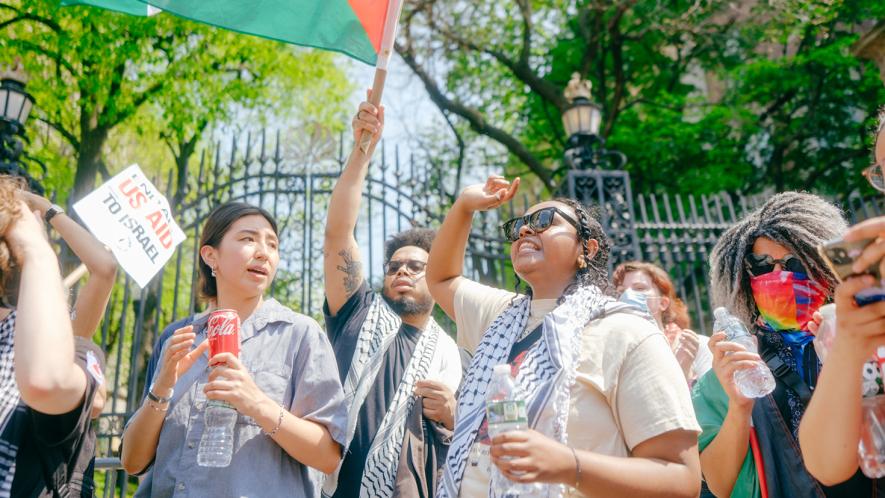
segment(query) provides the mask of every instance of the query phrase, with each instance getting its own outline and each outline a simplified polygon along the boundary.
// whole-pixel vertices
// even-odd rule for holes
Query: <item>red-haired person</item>
[[[677,297],[674,284],[667,273],[662,268],[650,263],[633,261],[620,264],[615,270],[613,276],[613,283],[619,294],[628,289],[644,294],[648,310],[666,336],[688,382],[692,383],[712,367],[712,354],[707,345],[709,339],[690,330],[690,320],[687,309],[683,301]]]

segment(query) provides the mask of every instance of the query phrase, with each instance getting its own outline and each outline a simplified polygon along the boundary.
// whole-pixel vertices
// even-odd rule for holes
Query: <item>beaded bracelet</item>
[[[575,448],[570,448],[572,452],[575,461],[576,467],[576,473],[574,489],[579,490],[580,481],[581,475],[581,469],[580,462],[577,456]]]
[[[284,414],[284,409],[281,404],[280,407],[280,411],[279,413],[277,422],[275,427],[269,432],[265,432],[265,434],[271,437],[275,435],[279,430],[280,429]]]

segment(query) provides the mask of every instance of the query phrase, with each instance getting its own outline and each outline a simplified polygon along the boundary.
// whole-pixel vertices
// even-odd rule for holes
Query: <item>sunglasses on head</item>
[[[885,170],[885,161],[881,161],[866,168],[863,173],[870,185],[881,192],[885,192]]]
[[[513,242],[519,239],[521,228],[527,225],[536,233],[542,232],[549,228],[553,223],[555,215],[558,214],[577,230],[580,230],[580,226],[570,215],[555,207],[546,207],[526,215],[509,220],[501,226],[504,236],[508,241]]]
[[[419,274],[425,270],[427,263],[423,261],[409,259],[407,260],[391,260],[386,263],[384,267],[386,275],[390,276],[394,275],[405,265],[408,273],[415,275]]]
[[[782,270],[797,273],[807,274],[807,271],[803,264],[796,256],[789,254],[781,259],[775,259],[768,255],[759,255],[750,253],[745,259],[747,269],[752,276],[760,276],[772,272],[778,263]]]

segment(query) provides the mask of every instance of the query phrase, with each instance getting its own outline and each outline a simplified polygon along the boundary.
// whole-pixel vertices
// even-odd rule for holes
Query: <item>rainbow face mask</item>
[[[769,273],[754,277],[750,281],[754,299],[760,314],[760,320],[769,328],[777,331],[796,330],[808,331],[807,324],[812,320],[812,316],[826,301],[826,288],[803,273],[783,271],[774,271]]]

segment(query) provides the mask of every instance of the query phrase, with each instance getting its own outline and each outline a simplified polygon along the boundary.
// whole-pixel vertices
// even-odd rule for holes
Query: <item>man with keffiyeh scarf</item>
[[[383,287],[380,293],[370,288],[362,269],[362,258],[354,235],[370,158],[380,136],[383,125],[383,110],[364,102],[353,120],[356,143],[363,132],[374,136],[367,154],[355,147],[332,193],[325,233],[324,250],[326,329],[335,352],[348,410],[347,443],[339,469],[324,479],[323,496],[338,498],[428,497],[433,494],[439,469],[447,450],[454,418],[454,393],[462,377],[461,356],[454,342],[431,317],[434,302],[428,291],[424,277],[428,251],[435,235],[433,230],[412,228],[391,238],[385,246]]]

